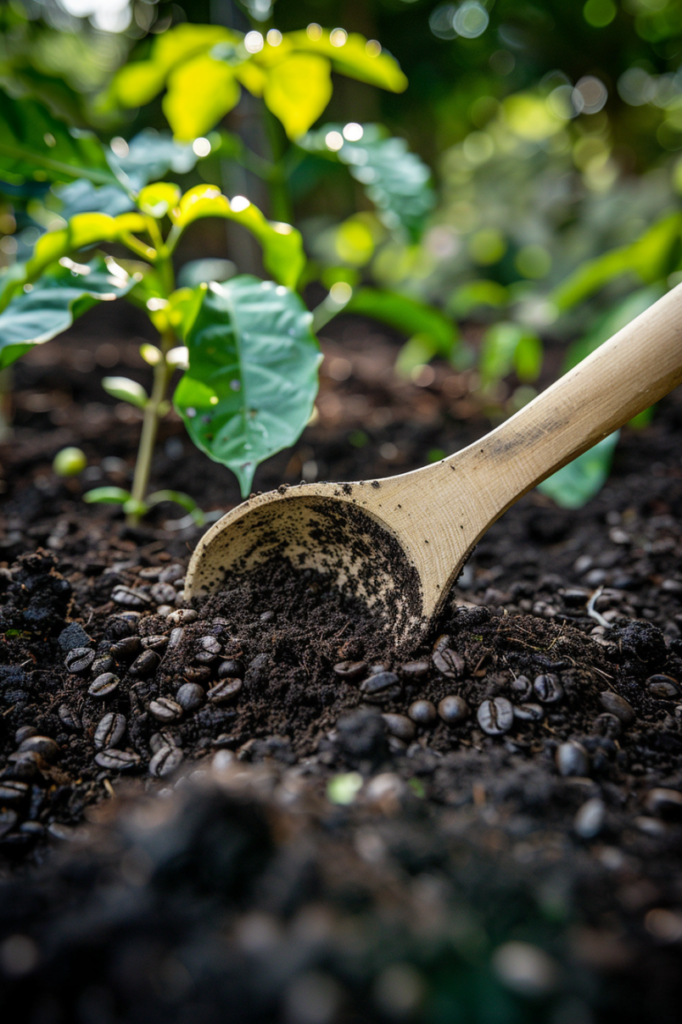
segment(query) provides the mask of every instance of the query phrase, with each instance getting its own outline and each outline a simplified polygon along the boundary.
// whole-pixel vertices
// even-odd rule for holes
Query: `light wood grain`
[[[532,487],[667,394],[682,381],[682,289],[679,285],[511,418],[476,443],[434,465],[384,480],[351,485],[347,493],[334,483],[300,486],[258,497],[228,513],[200,540],[187,573],[186,598],[217,589],[226,567],[237,563],[253,565],[261,556],[257,530],[242,520],[260,510],[263,539],[279,528],[288,548],[300,563],[327,569],[319,544],[311,538],[311,502],[323,500],[354,504],[396,537],[421,579],[421,614],[428,620],[438,609],[474,545],[505,510]],[[339,579],[355,571],[347,566]]]

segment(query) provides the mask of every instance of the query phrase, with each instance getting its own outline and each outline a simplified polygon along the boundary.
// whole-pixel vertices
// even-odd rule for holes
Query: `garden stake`
[[[242,573],[276,556],[284,556],[297,568],[313,568],[334,577],[336,583],[387,614],[397,632],[426,627],[438,611],[475,545],[492,524],[527,491],[667,394],[682,381],[682,285],[676,287],[517,413],[479,441],[436,464],[376,482],[302,484],[251,498],[220,519],[199,542],[189,565],[184,598],[188,599],[219,590],[226,570]]]

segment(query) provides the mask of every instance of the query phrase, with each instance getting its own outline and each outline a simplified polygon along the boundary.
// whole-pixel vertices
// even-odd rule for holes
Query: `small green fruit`
[[[81,449],[74,447],[66,447],[58,452],[53,461],[52,467],[56,475],[62,477],[69,477],[76,476],[82,472],[87,466],[87,458],[85,454]]]

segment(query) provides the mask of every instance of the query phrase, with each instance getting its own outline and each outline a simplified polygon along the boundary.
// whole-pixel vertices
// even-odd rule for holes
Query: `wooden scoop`
[[[492,524],[527,491],[668,393],[682,381],[682,285],[679,285],[512,417],[475,443],[436,464],[401,475],[378,480],[344,484],[322,483],[280,487],[277,491],[251,498],[221,518],[201,539],[190,561],[185,588],[185,599],[216,592],[222,584],[227,570],[242,574],[273,557],[284,556],[296,567],[314,569],[333,576],[335,583],[387,615],[397,632],[424,628],[437,613],[475,545]]]

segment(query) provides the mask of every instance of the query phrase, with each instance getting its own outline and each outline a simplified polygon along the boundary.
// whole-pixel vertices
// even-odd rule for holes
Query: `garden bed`
[[[1,449],[5,488],[0,563],[0,761],[0,850],[4,880],[0,903],[2,986],[21,994],[32,1020],[219,1020],[289,1019],[304,1024],[377,1019],[482,1020],[675,1020],[681,992],[682,895],[679,862],[682,816],[682,468],[677,438],[682,398],[670,395],[647,430],[625,433],[605,490],[580,512],[564,512],[533,492],[508,512],[480,543],[440,621],[423,643],[396,654],[391,636],[313,573],[298,578],[279,565],[188,609],[181,599],[182,580],[197,528],[168,529],[167,512],[131,530],[114,510],[82,506],[77,482],[57,482],[48,467],[57,449],[77,442],[91,458],[90,483],[125,483],[139,428],[130,409],[102,400],[93,368],[110,373],[115,356],[134,377],[137,350],[111,347],[117,328],[103,319],[95,342],[85,321],[68,337],[32,353],[17,369],[18,423],[13,440]],[[263,490],[302,478],[357,479],[399,473],[470,442],[490,426],[462,375],[440,365],[412,385],[393,377],[394,344],[349,320],[326,342],[319,416],[297,446],[261,467],[255,485]],[[239,499],[226,471],[196,453],[171,420],[154,467],[160,484],[189,491],[204,509],[228,509]]]

